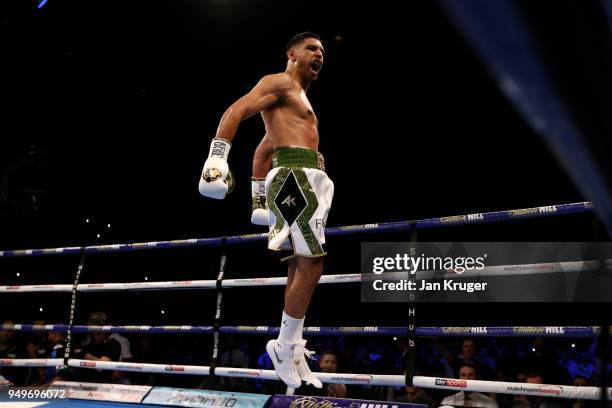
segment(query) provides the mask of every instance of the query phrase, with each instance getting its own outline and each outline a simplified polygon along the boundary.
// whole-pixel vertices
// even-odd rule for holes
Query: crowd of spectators
[[[598,357],[597,339],[527,338],[500,338],[432,337],[419,339],[416,349],[416,363],[412,369],[413,374],[436,377],[584,386],[600,385],[601,362]],[[112,334],[104,332],[79,335],[74,333],[71,357],[95,361],[129,361],[170,364],[209,365],[212,348],[208,336],[189,335],[176,338],[155,334]],[[56,379],[143,385],[156,385],[272,394],[285,393],[286,387],[279,381],[258,381],[249,379],[152,374],[86,369],[69,369],[2,366],[0,370],[0,385],[37,386],[48,384]],[[304,385],[295,394],[417,403],[434,407],[442,405],[494,408],[501,407],[524,408],[587,408],[596,402],[511,395],[427,390],[412,386],[398,387],[359,385],[324,384],[323,390]],[[406,373],[406,355],[409,351],[407,338],[341,336],[337,337],[310,337],[307,345],[310,349],[319,351],[317,359],[310,361],[312,370],[330,373],[401,374]],[[26,333],[4,330],[0,332],[0,358],[64,358],[66,334],[54,332],[39,332]],[[266,338],[249,336],[222,336],[218,365],[228,367],[274,369],[265,349]],[[88,325],[102,326],[110,324],[105,313],[96,312],[89,315]]]

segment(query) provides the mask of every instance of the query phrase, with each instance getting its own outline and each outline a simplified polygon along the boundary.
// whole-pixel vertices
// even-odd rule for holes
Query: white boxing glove
[[[231,146],[227,140],[219,138],[214,138],[211,143],[210,148],[209,155],[205,163],[199,182],[199,190],[200,194],[206,197],[217,199],[223,199],[234,189],[234,179],[228,165],[227,160]]]
[[[251,224],[257,225],[268,226],[268,209],[266,203],[265,182],[265,178],[257,178],[253,177],[251,182],[252,188],[252,207]]]

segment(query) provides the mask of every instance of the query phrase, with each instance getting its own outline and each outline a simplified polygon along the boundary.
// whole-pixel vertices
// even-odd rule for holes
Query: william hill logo
[[[544,213],[557,212],[557,210],[556,206],[543,206],[539,207],[539,213]]]
[[[565,334],[564,328],[562,327],[546,327],[545,329],[545,333],[550,334]]]
[[[288,408],[337,408],[341,406],[333,401],[321,398],[321,399],[313,397],[300,397],[291,402]]]
[[[488,332],[487,327],[442,327],[441,329],[443,333],[462,333],[483,334],[487,334]]]

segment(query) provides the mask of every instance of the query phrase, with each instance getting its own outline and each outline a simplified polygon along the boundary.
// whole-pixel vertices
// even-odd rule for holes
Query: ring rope
[[[600,398],[601,388],[589,386],[582,387],[545,384],[531,384],[515,382],[484,381],[478,380],[464,380],[432,377],[414,376],[412,382],[416,387],[466,391],[487,392],[520,395],[528,395],[589,400],[596,400]],[[144,363],[130,363],[68,359],[69,367],[120,371],[190,375],[210,375],[210,366],[175,365]],[[318,373],[312,373],[323,382],[364,385],[405,386],[405,377],[400,375],[359,374],[339,373]],[[232,377],[271,380],[278,380],[275,370],[269,370],[223,367],[216,367],[215,375],[223,377]],[[5,365],[20,367],[52,367],[63,363],[63,359],[0,359],[0,366]],[[612,391],[612,387],[608,387],[606,393],[609,400]]]
[[[450,226],[464,225],[532,218],[537,218],[588,212],[592,211],[593,207],[591,202],[573,203],[508,210],[479,213],[406,221],[367,224],[326,228],[326,236],[343,235],[364,232],[385,232],[400,231]],[[133,251],[150,249],[173,248],[199,246],[218,246],[223,244],[232,245],[260,241],[267,239],[267,233],[260,233],[226,237],[200,238],[177,240],[91,246],[84,247],[85,253],[118,252]],[[15,250],[6,250],[0,251],[0,258],[5,257],[40,256],[81,253],[82,247],[61,247],[57,248]]]
[[[569,338],[593,338],[600,334],[600,326],[514,326],[486,327],[452,326],[450,327],[415,327],[416,336],[457,337],[546,337]],[[94,326],[74,325],[71,330],[76,333],[94,333],[98,332],[125,333],[213,333],[214,326],[192,326],[188,325],[174,326],[136,326],[132,325],[116,326]],[[388,336],[405,336],[411,327],[355,326],[325,327],[314,327],[304,327],[304,334],[311,336],[334,336],[357,335]],[[262,335],[278,335],[280,328],[271,326],[219,326],[219,332],[225,334]],[[68,331],[68,326],[61,324],[33,325],[27,324],[1,324],[0,330],[31,332],[64,332]]]
[[[139,290],[180,289],[217,289],[217,280],[189,280],[187,281],[147,282],[121,283],[107,283],[79,284],[78,291],[85,292],[112,291]],[[282,286],[286,285],[287,277],[272,277],[270,278],[257,278],[231,279],[223,280],[222,285],[223,288],[245,287],[256,286]],[[0,293],[5,292],[70,292],[73,286],[69,284],[45,284],[43,285],[16,285],[0,286]],[[350,282],[361,282],[361,274],[340,274],[336,275],[323,275],[319,281],[319,284],[328,284]]]
[[[494,381],[472,380],[449,379],[420,376],[415,376],[413,380],[414,385],[418,387],[450,390],[469,391],[518,395],[529,395],[547,397],[565,398],[587,400],[600,400],[601,388],[593,386],[574,386],[543,384],[533,384],[518,382],[508,382]],[[607,393],[609,400],[612,388],[608,386]]]
[[[269,277],[267,278],[251,278],[219,280],[198,280],[118,283],[95,283],[78,285],[77,291],[86,292],[146,290],[185,289],[218,289],[219,284],[224,288],[261,286],[286,286],[287,277]],[[450,270],[439,270],[417,271],[416,279],[425,279],[449,277],[456,278],[468,278],[484,276],[522,275],[554,273],[598,271],[600,265],[600,261],[568,261],[510,265],[486,266],[480,270],[468,271],[461,273]],[[65,284],[43,284],[41,285],[12,285],[0,286],[0,293],[27,292],[72,292],[75,285]],[[362,274],[337,274],[320,276],[319,284],[328,284],[358,282],[362,281]],[[384,276],[392,279],[405,277],[406,272],[386,272]],[[605,269],[612,269],[612,260],[606,260]],[[370,274],[364,275],[369,278]]]
[[[215,285],[218,291],[216,316],[213,332],[216,337],[211,367],[109,362],[103,362],[86,360],[68,359],[69,348],[64,360],[32,360],[23,361],[24,366],[31,366],[36,363],[57,365],[58,361],[72,367],[133,371],[154,370],[149,372],[229,376],[268,379],[279,379],[273,370],[257,370],[216,367],[216,356],[218,352],[218,344],[222,281],[225,258],[225,251],[221,259],[220,273]],[[558,206],[538,207],[520,210],[501,211],[413,221],[362,225],[327,229],[327,236],[340,235],[359,232],[374,232],[410,230],[414,233],[417,228],[425,228],[506,220],[518,218],[529,218],[591,211],[592,207],[591,203],[577,203]],[[88,247],[76,247],[13,251],[0,251],[0,257],[35,256],[54,254],[67,254],[79,252],[83,255],[73,287],[71,288],[72,296],[70,320],[66,330],[70,337],[75,311],[77,291],[84,289],[77,284],[83,267],[85,254],[91,252],[108,252],[188,246],[195,246],[235,244],[263,240],[267,234],[250,234],[241,236],[141,243],[108,245]],[[316,373],[325,382],[335,382],[351,384],[388,385],[404,385],[413,381],[405,376],[348,374],[332,374]],[[48,291],[44,288],[58,289],[61,285],[28,285],[36,291]],[[109,284],[117,287],[107,286],[103,290],[125,290],[127,284]],[[12,365],[19,366],[20,361],[5,359],[0,361],[0,365]],[[8,286],[6,291],[14,291],[15,287],[27,292],[28,286]],[[254,286],[253,280],[247,279],[237,286]],[[84,285],[93,291],[108,284]],[[192,288],[198,287],[191,281],[177,283]],[[326,283],[337,283],[351,281],[344,278],[344,280],[333,279]],[[287,279],[280,278],[282,283],[276,282],[272,285],[285,284]],[[352,277],[357,282],[361,280],[361,274],[355,274],[358,278]],[[273,278],[264,278],[269,284]],[[330,381],[326,381],[325,376],[330,376]],[[145,285],[146,290],[152,287]],[[176,282],[160,282],[166,284]],[[173,289],[178,286],[169,286]]]

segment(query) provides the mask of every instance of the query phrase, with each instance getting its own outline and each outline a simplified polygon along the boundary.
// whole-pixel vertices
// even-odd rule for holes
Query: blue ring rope
[[[598,335],[600,328],[596,326],[506,326],[502,327],[416,327],[416,336],[473,337],[542,337],[585,338],[592,338]],[[71,331],[81,333],[101,332],[134,333],[214,333],[214,326],[93,326],[73,325]],[[367,326],[365,327],[304,327],[304,334],[310,336],[368,335],[373,336],[406,336],[408,327],[393,327]],[[271,326],[219,326],[219,332],[226,334],[263,335],[278,335],[280,328]],[[17,325],[0,325],[0,329],[29,332],[44,331],[66,332],[69,326],[60,324],[54,325],[36,326],[27,324]]]
[[[334,227],[326,229],[326,236],[331,236],[370,232],[390,232],[441,227],[507,221],[516,219],[539,218],[587,212],[591,212],[593,208],[592,203],[588,202],[573,203],[520,209],[468,214],[446,217],[431,218],[418,220]],[[150,249],[175,248],[197,246],[220,246],[224,241],[228,245],[233,245],[266,240],[267,233],[223,237],[205,238],[165,241],[92,246],[85,247],[85,253],[122,252]],[[62,248],[55,248],[20,250],[8,250],[0,251],[0,258],[70,254],[79,254],[83,247],[64,247]]]

